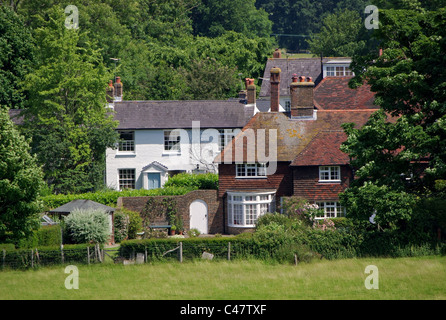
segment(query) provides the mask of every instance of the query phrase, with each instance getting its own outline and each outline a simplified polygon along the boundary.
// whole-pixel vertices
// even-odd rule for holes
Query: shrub
[[[129,216],[121,211],[116,211],[114,215],[114,238],[115,242],[119,243],[124,240],[128,239],[128,232],[130,219]]]
[[[84,210],[76,209],[64,219],[65,221],[66,227],[72,240],[76,243],[104,243],[108,240],[110,236],[109,215],[103,211],[99,210]]]
[[[218,190],[218,175],[213,173],[198,174],[186,173],[181,173],[170,177],[164,186],[167,187],[184,187],[198,189],[211,189]]]
[[[20,240],[17,245],[20,248],[32,248],[46,246],[59,245],[61,244],[62,236],[61,226],[58,224],[56,225],[39,226],[39,229],[33,231],[31,235],[25,239]]]
[[[192,187],[165,187],[163,188],[153,189],[149,190],[141,189],[132,189],[119,191],[115,190],[110,190],[78,194],[62,194],[45,196],[39,198],[47,209],[56,208],[73,200],[82,199],[90,200],[113,207],[116,207],[118,197],[156,196],[169,195],[183,195],[191,191],[197,189]]]

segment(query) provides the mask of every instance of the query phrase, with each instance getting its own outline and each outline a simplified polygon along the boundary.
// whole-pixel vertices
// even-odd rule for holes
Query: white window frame
[[[219,138],[218,145],[220,151],[224,149],[225,146],[231,142],[234,136],[234,130],[236,129],[218,129],[219,134]]]
[[[340,183],[341,181],[341,173],[340,166],[319,166],[319,182],[326,183],[326,182],[333,183]]]
[[[248,193],[234,192],[228,192],[227,201],[228,223],[228,227],[251,228],[255,227],[258,218],[268,212],[275,212],[275,192]]]
[[[336,74],[336,68],[333,66],[327,66],[326,69],[326,75],[327,77],[331,76],[335,76]]]
[[[163,147],[164,153],[173,153],[177,154],[181,153],[181,132],[177,130],[164,130],[163,141]]]
[[[243,163],[241,164],[236,164],[236,178],[267,178],[266,169],[266,164],[264,163]]]
[[[130,189],[136,189],[136,169],[134,168],[122,168],[118,169],[118,182],[119,190]],[[133,187],[128,188],[126,187],[122,188],[121,185],[129,185],[129,180],[130,182],[130,183]],[[123,172],[124,171],[133,171],[133,173],[128,172],[126,173]],[[133,175],[133,178],[128,176],[129,175]],[[125,174],[127,176],[123,177],[121,177]],[[122,175],[121,174],[122,171]]]
[[[315,220],[320,220],[334,218],[341,217],[345,216],[345,208],[341,206],[340,202],[336,201],[322,201],[320,202],[316,202],[316,203],[319,207],[319,208],[324,210],[324,216],[317,216],[316,215]]]
[[[336,77],[353,76],[354,74],[352,70],[351,70],[349,66],[336,64],[330,64],[332,65],[327,65],[325,68],[325,77]]]
[[[132,138],[134,139],[128,140],[120,140],[118,144],[118,153],[134,153],[136,152],[135,143],[135,131],[127,130],[119,130],[118,132],[120,135],[124,133],[127,134],[131,133],[133,137]]]

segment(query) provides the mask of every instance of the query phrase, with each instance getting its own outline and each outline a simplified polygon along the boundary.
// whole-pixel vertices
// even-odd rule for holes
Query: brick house
[[[361,127],[377,109],[373,104],[373,94],[366,85],[357,90],[348,88],[348,82],[351,77],[327,77],[319,81],[316,87],[311,77],[298,77],[294,74],[287,89],[291,104],[289,111],[285,111],[280,107],[281,95],[285,88],[280,88],[281,80],[281,68],[273,67],[270,71],[270,111],[256,113],[237,136],[232,140],[214,160],[219,165],[219,187],[218,196],[223,204],[223,218],[226,233],[238,233],[254,229],[257,218],[262,214],[275,211],[279,208],[282,197],[294,195],[304,197],[311,202],[319,204],[324,210],[324,217],[335,217],[343,215],[343,208],[340,207],[338,194],[346,189],[354,175],[349,165],[349,157],[340,151],[339,147],[346,137],[341,126],[344,123],[353,123]]]

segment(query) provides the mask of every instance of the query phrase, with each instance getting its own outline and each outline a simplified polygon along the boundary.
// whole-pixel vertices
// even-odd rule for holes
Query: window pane
[[[335,76],[335,71],[334,67],[327,67],[327,76]]]
[[[236,225],[240,225],[244,222],[242,221],[243,215],[243,205],[239,204],[234,204],[233,220],[233,224]]]
[[[344,67],[336,67],[336,76],[344,76]]]
[[[135,169],[119,169],[119,186],[120,190],[127,189],[135,189]]]
[[[248,204],[246,205],[245,206],[245,217],[246,215],[245,224],[248,225],[254,225],[257,218],[257,205],[255,204]]]
[[[134,131],[119,131],[120,137],[119,147],[118,150],[121,151],[134,151]]]
[[[174,130],[172,131],[164,131],[164,150],[167,151],[180,151],[180,134],[178,131]]]

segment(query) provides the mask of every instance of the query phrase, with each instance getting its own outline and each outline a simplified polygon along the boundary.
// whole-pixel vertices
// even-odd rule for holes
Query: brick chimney
[[[250,104],[255,104],[256,102],[256,86],[254,83],[254,79],[248,79],[247,86],[247,103]]]
[[[311,77],[306,78],[301,75],[298,79],[295,73],[292,78],[292,83],[290,84],[291,104],[291,117],[312,117],[314,109],[313,93],[314,87],[314,83]]]
[[[281,52],[279,48],[277,48],[273,53],[273,57],[274,59],[278,59],[281,58]]]
[[[106,90],[106,98],[108,104],[113,103],[114,99],[114,88],[112,80],[110,80],[108,86]]]
[[[122,85],[120,77],[116,77],[116,82],[114,86],[115,101],[122,101],[122,97],[123,85]]]
[[[270,82],[271,100],[271,104],[270,106],[271,112],[277,112],[279,111],[280,99],[280,92],[279,94],[280,86],[280,77],[281,69],[277,67],[273,67],[270,71]]]

